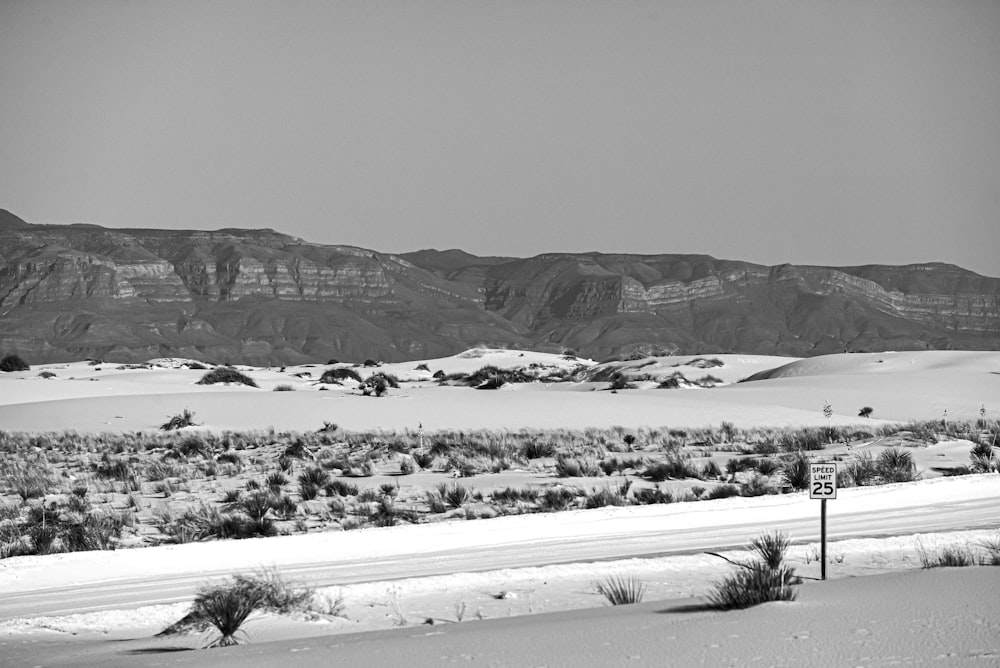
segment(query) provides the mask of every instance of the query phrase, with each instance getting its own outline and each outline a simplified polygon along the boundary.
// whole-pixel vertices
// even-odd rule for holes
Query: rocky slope
[[[104,228],[92,225],[32,225],[0,209],[0,352],[16,352],[34,362],[96,357],[126,362],[167,355],[259,364],[374,358],[397,360],[444,356],[475,345],[507,345],[554,350],[572,348],[582,355],[600,358],[657,351],[696,352],[746,352],[809,355],[850,350],[949,348],[1000,349],[1000,281],[945,264],[852,267],[766,266],[693,255],[547,254],[525,259],[475,256],[459,251],[426,251],[397,255],[346,246],[312,244],[271,230],[188,231]]]

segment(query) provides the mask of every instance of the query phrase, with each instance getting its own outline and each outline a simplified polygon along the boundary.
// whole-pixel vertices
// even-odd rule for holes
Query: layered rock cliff
[[[187,231],[103,228],[93,225],[33,225],[0,210],[0,348],[38,362],[93,357],[126,362],[165,355],[259,364],[373,358],[395,360],[446,355],[480,344],[556,349],[569,347],[595,358],[650,352],[753,352],[807,355],[851,349],[1000,348],[1000,281],[945,264],[852,267],[764,266],[692,255],[546,254],[527,259],[473,256],[460,251],[424,251],[397,256],[354,247],[314,244],[270,230]]]

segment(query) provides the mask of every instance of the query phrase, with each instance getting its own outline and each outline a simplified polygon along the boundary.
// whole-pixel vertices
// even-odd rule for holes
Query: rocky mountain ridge
[[[748,352],[805,356],[847,350],[953,348],[1000,349],[1000,281],[947,264],[846,267],[782,265],[771,267],[698,255],[658,254],[548,253],[531,258],[479,257],[457,250],[390,254],[348,246],[314,244],[270,229],[198,231],[105,228],[95,225],[32,225],[0,209],[0,349],[40,362],[97,357],[126,362],[170,355],[259,364],[375,358],[396,361],[449,355],[478,344],[553,350],[571,349],[597,359],[655,352]]]

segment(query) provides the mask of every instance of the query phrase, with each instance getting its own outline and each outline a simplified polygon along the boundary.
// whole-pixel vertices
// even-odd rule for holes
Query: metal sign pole
[[[826,579],[826,567],[827,563],[826,546],[826,523],[826,509],[827,499],[821,499],[821,578],[824,582]]]

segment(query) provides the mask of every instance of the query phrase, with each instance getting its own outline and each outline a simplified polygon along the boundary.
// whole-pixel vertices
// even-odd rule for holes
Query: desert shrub
[[[810,462],[808,457],[801,453],[784,463],[782,474],[786,483],[795,490],[804,490],[808,488],[810,477]]]
[[[628,382],[627,378],[621,372],[617,372],[611,376],[607,390],[617,391],[620,390],[633,389],[635,386]]]
[[[520,501],[529,502],[536,502],[538,495],[538,490],[529,487],[525,487],[518,489],[510,487],[506,487],[505,489],[493,491],[490,496],[493,503],[506,504],[512,504]]]
[[[221,464],[229,464],[234,466],[237,470],[241,470],[243,466],[243,459],[239,452],[233,451],[224,451],[215,456],[216,463]]]
[[[0,359],[0,371],[5,372],[27,371],[30,370],[30,366],[26,361],[16,354],[9,354]]]
[[[167,431],[176,430],[181,428],[195,425],[193,420],[194,412],[186,408],[185,408],[182,413],[174,415],[174,416],[160,426],[160,430]]]
[[[128,460],[118,457],[112,457],[105,453],[95,469],[96,474],[101,478],[122,481],[127,481],[136,476],[134,469]]]
[[[721,485],[718,485],[709,490],[706,498],[710,500],[726,498],[740,495],[740,489],[736,485],[728,484]]]
[[[668,377],[660,381],[657,386],[658,389],[679,389],[682,385],[682,383],[688,383],[686,378],[681,372],[674,372]]]
[[[658,487],[642,488],[633,490],[632,496],[634,504],[641,505],[667,504],[675,502],[673,496],[669,491],[662,490]]]
[[[604,488],[593,491],[586,496],[585,503],[585,508],[590,509],[598,508],[608,506],[620,506],[625,505],[629,487],[629,483],[627,482],[615,490]]]
[[[286,494],[275,496],[271,498],[271,508],[278,517],[282,519],[290,519],[294,517],[298,510],[297,503],[290,497]]]
[[[755,474],[740,486],[740,492],[743,497],[753,497],[766,495],[773,492],[767,483],[767,478],[759,474]]]
[[[522,447],[523,456],[527,459],[535,459],[555,456],[556,451],[556,447],[551,441],[532,438],[525,443]]]
[[[401,475],[410,475],[416,472],[419,468],[414,458],[409,456],[400,457],[399,466]]]
[[[1000,566],[1000,535],[995,538],[984,539],[977,544],[983,549],[985,553],[980,559],[980,565]]]
[[[197,435],[193,435],[181,441],[176,447],[176,450],[185,457],[199,456],[204,457],[208,454],[210,447],[208,443],[201,437]]]
[[[425,496],[430,512],[438,514],[443,513],[448,509],[439,491],[430,490],[426,492]]]
[[[390,387],[398,387],[398,382],[395,386],[389,381],[389,377],[385,374],[377,373],[371,376],[362,382],[359,388],[364,396],[369,396],[380,397],[385,395]]]
[[[610,476],[616,473],[624,471],[635,466],[636,461],[631,459],[620,459],[616,457],[612,457],[606,459],[600,460],[597,465],[605,475]]]
[[[415,368],[416,371],[425,371],[429,372],[430,371],[428,365],[425,363],[419,363]]]
[[[909,482],[915,480],[917,476],[916,467],[913,461],[912,454],[908,451],[893,447],[884,449],[876,460],[876,466],[879,476],[886,482]]]
[[[709,460],[704,466],[701,471],[701,474],[697,477],[704,480],[713,479],[717,479],[722,476],[722,472],[717,463],[713,460]]]
[[[922,567],[926,569],[938,567],[967,567],[975,564],[975,558],[970,549],[957,546],[948,546],[932,553],[920,546],[918,551]]]
[[[340,496],[345,497],[356,496],[359,492],[359,488],[355,485],[339,480],[334,480],[326,485],[325,490],[329,496]]]
[[[866,406],[861,408],[858,414],[859,417],[868,418],[873,414],[874,409],[870,406]]]
[[[552,511],[566,510],[575,500],[579,494],[578,490],[565,487],[559,487],[557,488],[548,488],[541,494],[538,500],[538,504],[543,510]]]
[[[205,586],[197,592],[192,611],[195,616],[208,622],[218,630],[220,637],[207,646],[209,647],[224,647],[238,644],[235,635],[249,616],[263,606],[264,592],[254,584],[235,579],[223,585]]]
[[[288,384],[279,384],[274,387],[272,391],[279,392],[286,392],[295,391],[295,389],[292,385]]]
[[[218,367],[204,374],[197,384],[202,385],[208,385],[224,383],[228,384],[230,383],[241,384],[253,387],[258,387],[255,381],[247,375],[232,367],[225,366],[223,367]]]
[[[266,492],[260,491],[254,491],[242,499],[241,504],[242,510],[252,519],[259,521],[264,519],[267,514],[272,508],[272,503],[274,496]]]
[[[604,597],[610,604],[614,606],[639,603],[645,595],[646,584],[633,576],[611,576],[595,585],[596,592]]]
[[[874,459],[869,451],[862,451],[855,456],[853,460],[849,461],[846,465],[845,469],[855,486],[865,486],[871,484],[876,480],[878,474],[878,470]]]
[[[987,473],[1000,469],[1000,462],[993,454],[993,446],[977,437],[973,437],[973,447],[970,451],[970,468],[972,472],[979,473]]]
[[[270,492],[273,494],[280,494],[284,485],[288,483],[289,479],[281,471],[273,471],[265,477],[265,484]]]
[[[51,475],[47,466],[40,466],[18,462],[6,462],[5,465],[10,467],[5,473],[6,482],[14,492],[20,496],[23,501],[33,498],[41,498],[47,493],[51,482]]]
[[[320,467],[310,467],[299,474],[298,479],[301,485],[303,483],[311,484],[319,488],[325,487],[330,480],[330,475],[327,471]]]
[[[757,559],[744,562],[735,562],[739,570],[716,584],[714,589],[708,596],[710,605],[723,610],[748,608],[765,602],[794,600],[796,596],[793,586],[799,583],[799,579],[794,572],[794,568],[787,565],[784,560],[789,543],[787,537],[780,533],[762,535],[751,542],[751,550],[756,553]]]
[[[41,555],[50,554],[55,551],[55,543],[58,536],[58,531],[56,526],[47,523],[45,524],[34,524],[29,527],[27,533],[32,545],[35,554]]]
[[[453,508],[459,508],[472,499],[472,490],[463,485],[456,483],[450,485],[442,483],[437,486],[438,495],[449,505]]]
[[[591,458],[576,458],[560,455],[555,462],[555,472],[558,477],[600,477],[603,473],[596,461]]]
[[[319,486],[311,482],[300,482],[298,487],[299,493],[302,500],[310,500],[314,499],[318,496],[321,489]]]
[[[44,379],[48,379],[56,377],[56,373],[46,370],[42,370],[37,376]]]
[[[497,389],[507,383],[526,383],[535,380],[521,369],[502,369],[488,364],[462,379],[465,384],[478,389]]]
[[[363,381],[359,373],[352,369],[344,367],[340,367],[325,370],[319,379],[319,383],[326,384],[339,384],[344,380],[353,380],[359,383]]]
[[[70,552],[81,551],[106,550],[114,547],[116,539],[120,538],[124,525],[124,519],[119,515],[113,515],[90,513],[79,520],[63,523],[59,536],[64,550]]]
[[[641,472],[641,476],[655,482],[661,482],[670,479],[681,479],[694,477],[698,477],[701,473],[696,467],[692,466],[690,462],[677,456],[670,456],[666,460],[655,462],[650,464]]]
[[[752,464],[759,474],[766,476],[770,476],[781,471],[781,464],[773,459],[765,458],[753,460]]]

